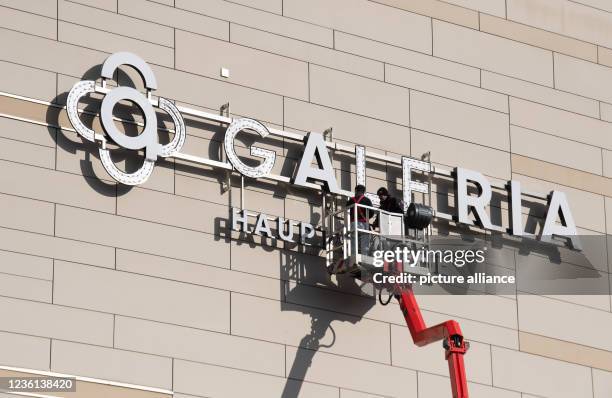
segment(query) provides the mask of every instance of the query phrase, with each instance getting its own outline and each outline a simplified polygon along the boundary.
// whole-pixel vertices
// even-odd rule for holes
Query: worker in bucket
[[[357,228],[361,230],[358,234],[358,252],[363,255],[368,255],[369,250],[370,234],[362,231],[370,231],[370,223],[369,221],[371,217],[369,209],[357,206]],[[359,184],[355,186],[354,196],[349,199],[346,204],[347,207],[353,205],[360,205],[372,207],[373,206],[371,200],[365,196],[366,190],[364,185]],[[350,219],[353,223],[355,215],[355,210],[351,208],[350,211]]]
[[[390,195],[388,190],[384,187],[380,187],[377,192],[377,196],[379,197],[380,203],[379,209],[382,210],[393,213],[403,213],[402,202],[396,198]],[[377,216],[374,221],[372,225],[375,228],[379,228],[380,224],[379,216]]]

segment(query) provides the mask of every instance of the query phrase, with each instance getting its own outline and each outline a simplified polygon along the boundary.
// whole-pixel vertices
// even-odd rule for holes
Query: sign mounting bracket
[[[231,188],[231,170],[225,170],[225,180],[221,184],[221,188],[223,193],[228,192]],[[230,104],[231,103],[227,102],[220,107],[220,116],[224,117],[231,118],[230,113]],[[241,176],[242,181],[241,182],[241,208],[245,209],[244,208],[244,204],[242,188],[244,185],[244,178],[245,177]],[[225,149],[222,150],[220,156],[223,163],[228,163],[228,161]]]

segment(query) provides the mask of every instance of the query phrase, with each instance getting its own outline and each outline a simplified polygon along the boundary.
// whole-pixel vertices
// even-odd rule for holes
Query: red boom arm
[[[448,362],[453,398],[468,398],[468,393],[467,382],[463,357],[469,347],[469,343],[465,342],[459,325],[456,321],[451,320],[428,328],[426,326],[411,286],[401,288],[396,296],[398,300],[406,322],[414,342],[418,346],[424,346],[434,342],[442,340],[445,351],[445,357]]]

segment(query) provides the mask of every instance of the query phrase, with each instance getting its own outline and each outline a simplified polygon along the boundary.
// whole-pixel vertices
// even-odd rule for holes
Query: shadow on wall
[[[337,275],[337,283],[333,282],[325,267],[324,259],[295,252],[288,251],[280,253],[281,261],[281,276],[280,280],[281,296],[281,311],[297,311],[311,317],[311,331],[300,340],[295,359],[286,373],[287,380],[282,393],[281,398],[291,398],[298,397],[308,371],[318,350],[330,348],[336,343],[336,334],[333,327],[333,322],[349,322],[355,325],[375,304],[375,299],[372,291],[368,292],[363,290],[372,289],[371,285],[361,285],[357,279],[344,275]],[[352,300],[350,296],[363,296],[357,300]],[[328,309],[341,309],[344,313],[335,312]]]
[[[238,245],[247,245],[251,247],[259,247],[268,252],[278,252],[280,268],[280,311],[295,311],[310,317],[310,332],[303,337],[298,344],[296,357],[285,375],[287,379],[281,397],[286,398],[298,397],[309,369],[318,350],[334,347],[337,337],[333,326],[333,322],[348,322],[355,325],[376,303],[373,287],[347,275],[338,275],[336,281],[333,281],[325,265],[325,257],[321,256],[321,248],[316,246],[306,246],[261,236],[231,230],[231,214],[227,219],[218,216],[215,221],[215,233],[218,239],[232,240]],[[311,221],[315,226],[320,222],[320,216],[311,209]]]

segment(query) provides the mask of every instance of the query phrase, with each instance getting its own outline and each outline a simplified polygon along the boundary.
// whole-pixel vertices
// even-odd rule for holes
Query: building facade
[[[451,397],[448,370],[441,343],[416,348],[397,304],[384,305],[348,275],[329,276],[322,248],[231,230],[232,206],[323,227],[325,216],[322,194],[290,183],[240,177],[237,172],[175,157],[157,159],[149,179],[135,186],[118,183],[101,164],[99,144],[78,136],[64,106],[72,86],[83,79],[101,83],[102,65],[111,54],[126,51],[138,55],[149,65],[157,83],[151,98],[167,98],[182,110],[187,135],[181,153],[227,163],[223,142],[227,123],[202,119],[197,112],[258,120],[270,129],[303,136],[312,131],[343,147],[363,146],[369,155],[364,182],[370,193],[382,185],[398,196],[402,193],[402,167],[384,159],[429,155],[435,168],[451,170],[456,166],[480,172],[495,187],[486,211],[494,225],[509,228],[511,203],[501,192],[508,181],[518,181],[526,192],[564,192],[578,233],[589,248],[586,269],[568,249],[527,249],[515,237],[437,217],[432,224],[433,233],[492,242],[504,260],[495,265],[513,275],[521,267],[575,267],[601,282],[597,291],[574,294],[535,289],[507,294],[417,295],[427,324],[457,319],[470,346],[465,358],[470,397],[529,398],[604,398],[612,396],[612,299],[607,237],[612,225],[612,5],[604,0],[113,0],[0,0],[0,370],[0,377],[63,375],[76,378],[76,391],[28,396],[161,398],[238,397]],[[291,180],[304,152],[304,144],[278,134],[263,138],[245,134],[235,139],[236,152],[245,159],[252,144],[276,153],[272,173]],[[142,134],[147,125],[139,108],[124,102],[115,109],[115,126],[130,137]],[[350,191],[358,180],[354,155],[329,151],[339,189]],[[432,181],[430,199],[437,212],[453,213],[455,197],[450,177]],[[546,217],[546,196],[520,208],[525,231],[538,235]],[[96,133],[103,133],[99,112],[104,93],[96,92],[80,101],[81,120]],[[113,161],[121,171],[136,172],[147,155],[109,145]],[[119,67],[104,87],[132,86],[144,94],[143,78],[131,68]],[[157,110],[157,132],[161,144],[168,144],[177,128],[168,114]],[[22,396],[0,392],[1,398]],[[576,272],[576,283],[587,277]]]

